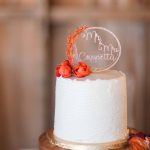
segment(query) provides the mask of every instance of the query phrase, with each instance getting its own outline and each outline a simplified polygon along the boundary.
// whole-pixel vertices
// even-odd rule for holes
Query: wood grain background
[[[103,0],[92,0],[84,1],[78,0],[74,1],[64,0],[60,1],[56,0],[51,1],[33,0],[0,0],[0,149],[6,150],[10,149],[17,150],[20,148],[34,148],[38,147],[38,138],[40,134],[50,127],[53,127],[54,109],[55,101],[54,97],[55,87],[55,66],[65,58],[66,38],[69,32],[77,26],[85,24],[91,26],[103,26],[113,31],[118,37],[122,46],[122,56],[115,68],[126,73],[128,90],[128,125],[147,132],[150,132],[150,50],[150,18],[149,1],[145,0],[139,1],[131,0],[108,0],[104,2]]]

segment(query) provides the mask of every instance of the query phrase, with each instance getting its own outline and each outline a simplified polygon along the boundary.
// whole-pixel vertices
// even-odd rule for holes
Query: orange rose
[[[78,78],[84,77],[90,74],[91,73],[90,69],[91,68],[84,63],[82,62],[77,63],[80,64],[76,66],[73,71],[74,72],[74,76],[76,76]]]
[[[57,66],[56,71],[56,76],[58,77],[63,76],[61,77],[67,78],[71,76],[72,74],[72,69],[68,60],[65,60],[65,61],[61,63],[61,64]]]
[[[129,142],[131,149],[136,150],[146,150],[147,148],[147,144],[146,144],[144,139],[139,137],[132,137],[129,141]]]
[[[66,65],[71,66],[68,60],[64,60],[60,65]]]

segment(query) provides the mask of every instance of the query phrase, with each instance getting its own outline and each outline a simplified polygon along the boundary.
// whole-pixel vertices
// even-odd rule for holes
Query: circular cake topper
[[[106,70],[111,68],[116,64],[120,57],[121,53],[121,46],[119,41],[115,34],[107,29],[106,29],[102,27],[79,27],[77,31],[68,38],[70,45],[68,45],[68,49],[69,49],[67,54],[69,61],[70,59],[71,64],[75,65],[79,62],[84,62],[89,66],[90,66],[92,71],[94,72],[98,72]]]

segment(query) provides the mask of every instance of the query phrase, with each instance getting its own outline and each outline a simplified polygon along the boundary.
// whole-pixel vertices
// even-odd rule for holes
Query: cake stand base
[[[42,134],[39,139],[39,146],[40,150],[66,150],[66,149],[59,147],[54,144],[51,143],[50,140],[47,135],[51,135],[53,131],[53,129],[48,129],[48,131]],[[117,150],[129,150],[130,148],[130,146],[126,145],[125,145],[121,148]],[[132,132],[133,132],[133,128],[132,130],[129,131]],[[112,149],[107,149],[110,150]],[[100,150],[102,150],[101,148]]]

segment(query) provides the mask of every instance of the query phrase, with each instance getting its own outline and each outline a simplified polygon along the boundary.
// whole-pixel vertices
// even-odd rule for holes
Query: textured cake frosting
[[[59,77],[56,79],[55,108],[54,135],[59,138],[65,140],[73,142],[84,143],[104,143],[111,142],[127,138],[128,133],[127,128],[127,100],[126,79],[125,75],[121,72],[114,70],[109,70],[104,72],[98,73],[92,73],[88,76],[80,79],[74,78],[76,77],[66,78]]]

